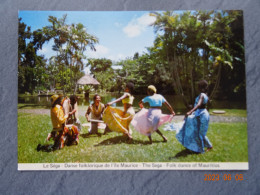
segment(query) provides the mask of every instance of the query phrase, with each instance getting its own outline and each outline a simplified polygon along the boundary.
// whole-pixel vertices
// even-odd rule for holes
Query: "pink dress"
[[[135,115],[131,123],[136,130],[142,134],[148,136],[150,135],[159,128],[159,126],[163,125],[165,123],[169,122],[173,119],[173,115],[162,114],[161,111],[161,109],[153,108],[147,109],[143,108],[142,110],[135,114]]]

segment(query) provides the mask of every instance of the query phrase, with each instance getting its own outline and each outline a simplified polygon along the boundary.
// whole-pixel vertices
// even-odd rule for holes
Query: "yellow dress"
[[[134,115],[127,113],[124,116],[124,112],[121,110],[120,109],[109,106],[104,110],[103,119],[103,121],[106,123],[110,130],[122,133],[128,133],[128,128],[130,123],[133,118]]]

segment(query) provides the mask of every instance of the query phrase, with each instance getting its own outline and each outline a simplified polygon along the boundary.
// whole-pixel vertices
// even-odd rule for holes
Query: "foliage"
[[[233,24],[235,22],[240,26],[242,26],[241,19],[241,12],[237,11],[230,12],[222,11],[202,11],[190,12],[188,11],[178,15],[173,12],[168,11],[160,13],[156,12],[150,14],[156,17],[156,20],[153,25],[156,33],[158,33],[153,47],[149,48],[150,54],[156,56],[155,58],[160,59],[162,66],[160,66],[160,72],[163,76],[162,78],[167,81],[172,83],[172,86],[177,94],[183,96],[183,100],[186,106],[192,103],[197,92],[195,83],[201,79],[206,79],[210,85],[210,96],[212,99],[220,85],[223,68],[231,73],[234,70],[233,59],[243,58],[243,50],[238,51],[240,56],[232,55],[231,45],[239,41],[241,46],[243,44],[240,38],[234,39]]]
[[[110,91],[113,87],[115,85],[116,79],[115,81],[116,76],[112,67],[112,61],[108,59],[103,58],[101,59],[94,59],[92,58],[88,60],[87,66],[91,67],[90,68],[91,73],[93,74],[95,79],[97,79],[100,84],[99,88],[103,91],[109,90]]]
[[[55,89],[61,89],[65,92],[76,93],[76,81],[83,75],[82,71],[84,67],[89,67],[92,74],[101,84],[98,88],[103,92],[110,91],[116,91],[120,93],[123,89],[125,84],[130,81],[135,83],[135,93],[140,94],[145,94],[147,85],[154,84],[158,89],[158,93],[167,94],[176,94],[181,96],[186,107],[193,103],[194,99],[198,92],[196,86],[198,81],[205,78],[209,83],[209,94],[211,99],[216,98],[229,99],[238,98],[245,99],[245,66],[243,32],[243,16],[241,11],[185,11],[180,14],[170,11],[164,12],[152,12],[150,15],[155,17],[155,21],[152,25],[156,34],[153,46],[147,48],[147,52],[141,55],[136,52],[132,58],[129,57],[121,61],[113,62],[109,59],[87,59],[87,47],[95,51],[95,46],[98,42],[98,38],[88,33],[85,26],[81,23],[75,24],[66,24],[66,14],[61,18],[49,16],[50,25],[37,30],[33,32],[19,18],[19,37],[18,70],[19,92],[33,92],[34,90]],[[58,54],[52,57],[47,61],[42,56],[38,56],[37,52],[45,44],[43,43],[54,40],[53,50]],[[119,69],[114,69],[113,65],[119,66]]]
[[[57,51],[57,55],[52,57],[53,63],[54,66],[58,67],[59,73],[61,74],[60,79],[60,84],[63,88],[64,93],[70,91],[68,90],[74,89],[75,94],[77,87],[77,81],[82,75],[82,71],[84,67],[84,62],[82,61],[86,59],[85,52],[88,46],[91,50],[95,50],[94,44],[98,43],[98,39],[94,36],[88,33],[87,33],[86,29],[83,24],[79,23],[70,25],[66,24],[66,15],[59,19],[50,15],[48,21],[52,24],[43,28],[42,31],[49,40],[54,39],[53,51]]]
[[[45,89],[44,81],[48,78],[48,74],[45,74],[46,61],[43,56],[38,56],[37,53],[38,50],[41,49],[41,45],[34,41],[36,38],[34,33],[32,33],[30,27],[29,27],[21,21],[21,18],[19,18],[18,23],[18,79],[18,89],[20,93],[23,93],[28,92],[32,93],[37,89]]]

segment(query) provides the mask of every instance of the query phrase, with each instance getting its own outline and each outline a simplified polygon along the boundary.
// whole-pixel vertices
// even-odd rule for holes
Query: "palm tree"
[[[181,96],[185,105],[188,106],[188,102],[184,96],[188,96],[191,103],[194,99],[195,93],[195,82],[202,78],[209,80],[213,85],[213,90],[211,94],[212,98],[219,85],[222,65],[229,65],[232,69],[232,57],[229,53],[229,45],[228,41],[231,36],[231,32],[230,23],[236,18],[236,14],[231,14],[227,12],[185,12],[179,15],[177,15],[172,12],[167,11],[162,13],[150,13],[157,18],[153,24],[156,33],[158,33],[154,44],[155,54],[159,56],[166,69],[166,78],[171,80],[176,93]],[[214,65],[219,64],[219,67]]]
[[[76,81],[81,75],[78,73],[83,70],[84,64],[83,60],[86,59],[86,55],[84,53],[89,46],[91,50],[95,50],[94,44],[98,43],[98,39],[94,36],[87,33],[86,29],[83,24],[79,23],[80,24],[72,24],[70,25],[66,24],[66,19],[67,15],[65,15],[60,19],[55,18],[57,17],[49,16],[49,21],[51,25],[43,28],[45,33],[48,40],[53,39],[54,41],[53,50],[58,52],[56,57],[57,61],[57,65],[62,67],[61,71],[64,72],[68,67],[71,71],[70,75],[67,75],[67,77],[70,76],[70,83],[72,87],[74,84],[74,94],[76,91]],[[64,86],[64,78],[60,81],[62,82],[62,86]],[[65,95],[65,88],[63,88],[63,92]]]
[[[82,75],[76,74],[81,71],[82,71],[84,67],[84,63],[83,60],[86,59],[86,55],[84,53],[86,50],[88,46],[90,49],[96,51],[94,46],[97,42],[98,44],[98,39],[94,36],[87,33],[86,29],[83,24],[79,23],[77,25],[73,24],[70,26],[70,30],[68,42],[66,49],[69,57],[68,57],[70,62],[69,64],[70,68],[74,69],[74,77],[72,77],[72,83],[74,83],[74,93],[76,93],[77,85],[77,81]]]

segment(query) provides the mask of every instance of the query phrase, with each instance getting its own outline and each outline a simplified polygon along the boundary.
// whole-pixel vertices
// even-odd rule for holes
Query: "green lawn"
[[[247,137],[247,123],[211,123],[207,134],[214,147],[212,151],[201,154],[193,154],[187,151],[175,138],[175,132],[162,131],[164,135],[168,138],[168,142],[164,143],[159,135],[155,133],[152,136],[154,143],[151,145],[148,144],[148,138],[133,130],[133,141],[130,145],[121,134],[114,132],[99,137],[94,135],[87,136],[88,129],[84,127],[81,132],[79,145],[67,146],[62,149],[51,152],[37,151],[36,149],[38,144],[52,144],[54,141],[45,142],[46,137],[52,128],[50,117],[49,115],[36,115],[32,114],[18,113],[18,163],[54,163],[77,162],[163,162],[248,162]],[[86,122],[85,118],[81,117],[82,124]]]

